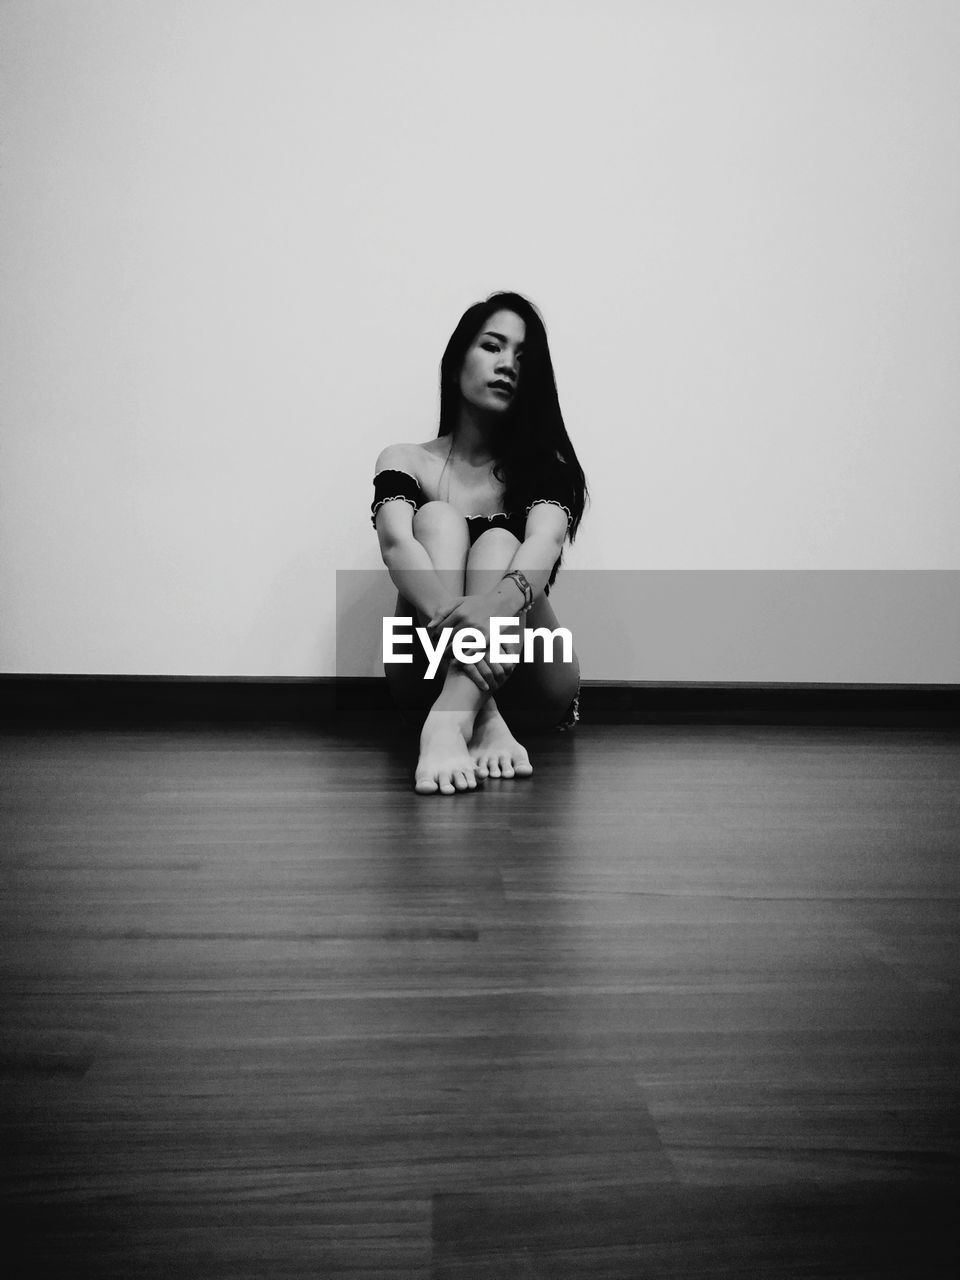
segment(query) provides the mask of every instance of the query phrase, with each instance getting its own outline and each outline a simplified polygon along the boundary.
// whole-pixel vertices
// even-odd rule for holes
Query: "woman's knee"
[[[480,535],[471,547],[468,562],[468,566],[485,567],[501,563],[508,564],[521,544],[518,538],[510,531],[501,527],[493,527]]]
[[[512,561],[520,542],[510,531],[502,528],[493,528],[480,535],[469,551],[466,564],[466,585],[468,592],[490,589],[497,582]]]
[[[453,590],[462,593],[464,569],[469,548],[469,533],[466,521],[448,502],[432,501],[423,505],[414,513],[413,528],[414,538],[427,550],[434,567],[439,572],[453,571],[459,576]]]
[[[440,538],[455,539],[466,544],[470,541],[465,518],[448,503],[436,500],[424,504],[413,514],[413,535],[419,540]]]

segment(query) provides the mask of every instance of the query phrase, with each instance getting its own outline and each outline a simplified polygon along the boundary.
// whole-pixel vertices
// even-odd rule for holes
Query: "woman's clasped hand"
[[[491,635],[493,618],[508,619],[510,615],[501,614],[503,607],[494,593],[481,593],[462,597],[437,611],[428,621],[428,629],[435,641],[441,638],[444,629],[451,629],[453,636],[467,629],[480,635],[463,638],[478,656],[475,662],[459,661],[455,658],[451,658],[483,692],[494,692],[502,687],[518,667],[520,645],[518,628],[504,627],[504,635]],[[516,636],[515,644],[508,643],[511,636]],[[492,638],[495,652],[491,659]],[[510,655],[516,655],[513,661],[509,660]]]

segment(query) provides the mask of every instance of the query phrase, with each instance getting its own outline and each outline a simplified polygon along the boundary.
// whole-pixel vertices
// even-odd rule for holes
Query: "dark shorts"
[[[573,729],[579,721],[580,717],[579,710],[579,687],[578,691],[561,720],[555,728],[559,731],[568,731]]]

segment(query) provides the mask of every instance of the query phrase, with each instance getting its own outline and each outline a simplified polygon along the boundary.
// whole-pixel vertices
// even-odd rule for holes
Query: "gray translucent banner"
[[[563,570],[550,596],[560,624],[570,630],[585,680],[734,683],[960,684],[960,571],[687,571]],[[381,647],[384,617],[396,613],[397,592],[385,570],[337,571],[336,676],[365,677],[383,675]]]

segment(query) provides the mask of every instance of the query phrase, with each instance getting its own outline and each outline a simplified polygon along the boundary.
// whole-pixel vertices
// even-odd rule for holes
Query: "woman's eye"
[[[500,349],[495,345],[490,343],[481,344],[484,350],[496,353]]]

